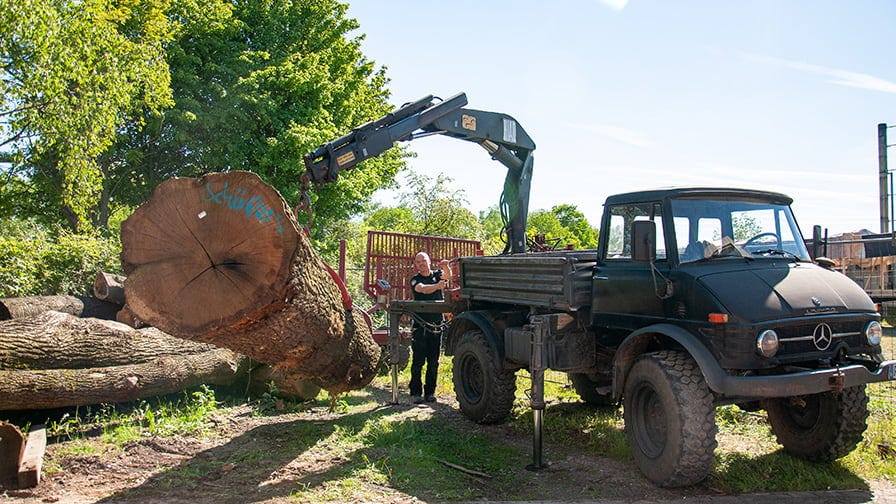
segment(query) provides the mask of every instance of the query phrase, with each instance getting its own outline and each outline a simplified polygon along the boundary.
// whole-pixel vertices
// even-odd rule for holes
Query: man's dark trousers
[[[409,385],[409,391],[412,396],[432,396],[435,392],[439,358],[441,343],[440,338],[441,334],[425,327],[415,325],[413,333],[412,348],[411,379]],[[421,383],[422,370],[424,363],[426,364],[425,385]]]

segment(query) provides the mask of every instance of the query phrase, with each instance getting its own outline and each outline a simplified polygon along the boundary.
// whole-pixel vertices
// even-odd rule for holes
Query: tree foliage
[[[1,165],[5,176],[0,189],[0,211],[10,214],[43,216],[48,222],[66,219],[72,229],[86,229],[88,221],[102,228],[118,208],[127,210],[141,204],[161,181],[173,176],[194,176],[208,172],[241,169],[258,173],[294,204],[298,198],[303,153],[389,111],[386,73],[361,53],[357,21],[346,17],[347,6],[330,0],[25,0],[0,3],[0,59],[3,65],[3,149],[11,163]],[[374,190],[389,184],[402,165],[403,152],[397,148],[342,175],[339,182],[314,190],[315,234],[321,239],[335,222],[363,210]],[[29,207],[12,207],[12,201],[29,202]]]
[[[443,236],[468,239],[478,239],[480,230],[477,217],[466,208],[467,202],[464,190],[451,187],[453,179],[440,173],[435,179],[422,174],[409,173],[406,176],[406,188],[401,194],[399,200],[401,205],[411,213],[410,233],[434,236]]]
[[[55,227],[49,228],[33,221],[11,218],[0,222],[0,297],[65,294],[78,295],[91,295],[96,271],[119,272],[121,266],[119,256],[121,248],[118,240],[94,235],[73,233],[68,230]]]
[[[145,177],[138,185],[150,189],[160,181],[173,175],[193,176],[210,171],[251,170],[278,189],[289,203],[298,203],[304,154],[361,124],[390,111],[384,71],[365,58],[360,49],[360,38],[350,38],[350,33],[359,27],[356,21],[345,17],[347,7],[332,0],[301,1],[281,0],[241,0],[229,2],[176,0],[174,17],[183,20],[174,42],[168,50],[175,104],[151,130],[125,139],[117,156],[131,161]],[[312,230],[319,239],[331,234],[335,222],[361,212],[375,190],[390,183],[402,164],[402,151],[395,149],[340,175],[339,182],[313,189],[314,223]]]
[[[562,204],[553,207],[549,210],[537,210],[529,214],[527,224],[527,236],[530,240],[537,234],[543,235],[547,244],[562,248],[571,245],[576,249],[593,248],[597,247],[597,233],[584,216],[575,205],[567,204]]]
[[[168,19],[165,15],[169,0],[18,0],[0,3],[0,64],[3,70],[0,85],[0,146],[10,162],[4,165],[0,194],[0,209],[21,214],[36,213],[48,218],[64,218],[72,229],[88,229],[103,186],[103,174],[98,161],[114,142],[118,128],[124,123],[142,124],[144,118],[171,104],[168,70],[163,49],[170,36]]]

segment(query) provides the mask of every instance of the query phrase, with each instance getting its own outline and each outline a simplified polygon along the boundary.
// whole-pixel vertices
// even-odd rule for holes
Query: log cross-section
[[[340,291],[312,247],[308,236],[299,230],[293,214],[279,193],[253,173],[247,172],[210,173],[200,178],[173,178],[161,184],[146,203],[122,224],[122,263],[126,276],[125,293],[129,309],[144,322],[172,335],[229,348],[298,378],[311,379],[332,393],[363,387],[373,378],[380,352],[361,313],[344,304]]]

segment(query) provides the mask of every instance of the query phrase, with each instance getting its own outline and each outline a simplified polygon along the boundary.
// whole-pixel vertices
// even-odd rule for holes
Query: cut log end
[[[215,327],[229,325],[281,298],[288,283],[290,266],[299,236],[293,217],[279,193],[250,172],[211,173],[199,179],[181,178],[168,180],[157,188],[151,199],[122,224],[122,260],[127,278],[125,285],[130,308],[139,318],[171,334],[203,332]]]

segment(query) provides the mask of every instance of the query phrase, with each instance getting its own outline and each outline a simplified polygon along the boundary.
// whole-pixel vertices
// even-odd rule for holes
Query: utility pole
[[[889,177],[887,154],[887,124],[881,122],[878,127],[879,163],[880,212],[880,223],[881,233],[890,233],[890,206],[889,202],[890,198],[888,181]]]

